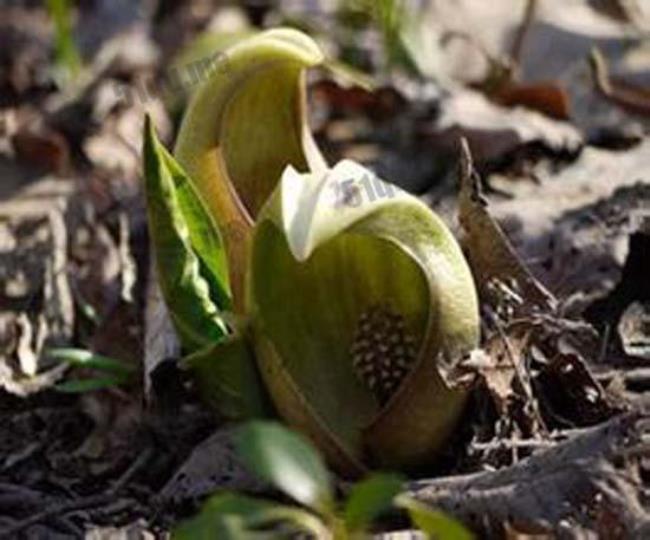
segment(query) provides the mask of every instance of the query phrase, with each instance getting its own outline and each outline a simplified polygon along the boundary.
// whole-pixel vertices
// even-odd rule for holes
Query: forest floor
[[[178,520],[194,513],[201,497],[217,489],[260,490],[258,482],[241,467],[227,430],[198,399],[190,377],[177,367],[168,322],[157,315],[161,302],[153,282],[141,180],[142,119],[148,111],[166,144],[172,143],[186,99],[201,78],[195,65],[230,39],[261,26],[298,25],[323,43],[329,54],[371,75],[376,91],[362,90],[323,70],[309,74],[311,129],[329,162],[351,157],[428,202],[464,240],[473,269],[480,274],[484,335],[481,355],[472,366],[479,378],[455,440],[435,470],[409,486],[417,496],[452,513],[485,535],[513,538],[532,532],[557,537],[650,538],[648,419],[645,406],[650,385],[650,120],[650,15],[639,2],[414,1],[405,14],[398,47],[368,15],[333,1],[242,2],[243,7],[205,0],[175,1],[78,1],[72,32],[65,33],[38,2],[11,2],[0,10],[0,419],[0,538],[147,538],[164,536]],[[54,347],[77,347],[123,362],[130,375],[116,384],[89,367],[72,367],[46,354]],[[165,84],[172,69],[183,78],[179,87]],[[459,143],[464,136],[472,155],[473,170]],[[521,291],[508,288],[512,276],[524,278]],[[459,188],[471,201],[459,210]]]

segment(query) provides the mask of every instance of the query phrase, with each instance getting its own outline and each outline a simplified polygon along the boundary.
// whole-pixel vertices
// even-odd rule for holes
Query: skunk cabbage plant
[[[479,323],[477,299],[473,278],[459,246],[443,222],[422,202],[349,159],[329,168],[313,142],[306,120],[304,69],[323,63],[323,55],[312,39],[295,30],[279,29],[264,32],[237,44],[226,52],[227,68],[216,70],[193,97],[183,120],[173,158],[162,148],[150,126],[145,135],[145,164],[149,219],[162,292],[203,395],[224,415],[237,418],[268,414],[268,396],[274,413],[310,437],[339,471],[352,477],[373,466],[407,469],[431,462],[457,425],[467,391],[449,382],[448,368],[479,344]]]

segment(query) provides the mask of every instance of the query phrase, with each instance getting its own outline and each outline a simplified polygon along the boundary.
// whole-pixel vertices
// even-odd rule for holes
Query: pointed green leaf
[[[187,224],[190,237],[191,248],[200,261],[201,276],[208,282],[209,290],[212,299],[221,310],[229,309],[231,303],[229,293],[229,282],[227,262],[218,231],[194,190],[187,177],[182,171],[171,155],[167,154],[165,158],[174,180],[180,211]]]
[[[255,421],[242,426],[237,434],[236,441],[238,452],[251,470],[298,502],[325,514],[330,513],[333,503],[331,481],[327,470],[322,460],[313,447],[300,436],[277,423]]]
[[[172,540],[247,540],[279,538],[295,538],[301,533],[307,533],[310,538],[324,539],[331,537],[324,525],[316,516],[302,509],[277,504],[269,501],[228,493],[212,496],[204,505],[200,513],[195,517],[180,524],[172,533]],[[282,533],[272,527],[280,524],[284,525]]]
[[[74,366],[90,368],[118,375],[127,376],[131,374],[135,371],[134,367],[125,362],[98,354],[85,349],[73,348],[53,348],[45,351],[45,355],[50,358],[66,362]]]
[[[352,531],[361,530],[368,526],[381,514],[390,508],[396,495],[400,492],[404,480],[397,475],[385,474],[375,474],[354,485],[345,506],[344,516],[347,528]]]
[[[224,493],[209,498],[203,506],[200,512],[192,518],[181,523],[172,533],[172,540],[213,540],[217,538],[225,540],[240,540],[251,537],[246,524],[247,519],[257,513],[273,507],[273,503],[234,494]]]
[[[265,390],[261,383],[253,355],[244,337],[230,336],[220,342],[209,346],[185,358],[184,362],[195,374],[199,390],[204,399],[224,416],[234,420],[266,416],[270,408]]]
[[[77,394],[106,389],[116,387],[128,381],[125,377],[117,377],[107,377],[84,379],[80,379],[67,381],[57,384],[54,388],[62,393]]]
[[[437,540],[472,540],[475,536],[459,522],[441,511],[430,507],[408,496],[399,496],[396,501],[396,505],[406,510],[409,514],[414,524],[430,538]]]
[[[55,59],[58,66],[65,70],[66,82],[71,82],[79,73],[82,66],[81,57],[78,49],[75,43],[72,27],[72,8],[70,0],[47,0],[47,7],[49,14],[52,19],[54,24],[55,42],[54,46],[55,50]]]
[[[160,156],[171,175],[173,180],[180,213],[187,226],[191,247],[195,254],[200,260],[202,276],[209,282],[210,293],[221,310],[230,308],[230,301],[228,267],[226,256],[218,228],[202,203],[189,178],[169,152],[156,141],[157,147],[160,151]],[[151,131],[155,139],[155,131]]]
[[[144,143],[145,183],[149,228],[156,259],[161,288],[173,322],[185,349],[193,351],[220,340],[227,332],[227,328],[220,314],[220,310],[229,307],[227,275],[225,257],[217,230],[194,193],[189,180],[180,167],[157,139],[149,118],[146,118]]]

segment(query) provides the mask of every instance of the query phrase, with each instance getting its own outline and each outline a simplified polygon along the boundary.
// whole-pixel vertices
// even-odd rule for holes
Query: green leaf
[[[229,493],[222,493],[209,498],[197,516],[180,524],[172,533],[172,540],[225,540],[293,538],[300,532],[306,533],[315,538],[326,538],[330,536],[321,521],[310,513],[300,509],[281,505],[267,501]],[[280,529],[269,531],[269,526],[280,524],[290,525],[280,534]],[[262,532],[265,527],[267,531]]]
[[[396,505],[406,510],[409,514],[414,524],[431,538],[438,540],[472,540],[475,536],[459,522],[441,511],[430,507],[408,496],[399,496],[396,500]]]
[[[117,375],[127,376],[131,374],[135,371],[135,367],[122,361],[94,353],[85,349],[71,348],[56,348],[52,349],[48,349],[45,353],[47,357],[66,362],[75,366],[95,369],[102,372],[113,373]]]
[[[99,378],[82,379],[66,381],[58,384],[54,387],[56,390],[64,393],[76,394],[90,392],[118,386],[126,382],[127,379],[123,377],[107,377]]]
[[[55,56],[58,66],[64,69],[69,80],[71,80],[79,73],[81,66],[81,59],[73,37],[71,25],[71,11],[70,0],[47,0],[47,7],[50,17],[53,19],[55,31]]]
[[[192,352],[221,339],[227,332],[227,327],[220,314],[220,310],[230,307],[225,257],[218,232],[193,191],[189,180],[178,164],[157,139],[148,116],[145,125],[144,143],[145,193],[147,201],[149,229],[156,258],[161,288],[173,322],[185,349]]]
[[[324,63],[324,65],[334,77],[349,85],[357,86],[369,92],[377,91],[378,85],[372,76],[343,61],[336,59],[327,59]]]
[[[230,307],[229,285],[227,261],[217,229],[210,217],[205,210],[188,179],[171,156],[167,154],[167,164],[173,176],[181,214],[188,225],[192,250],[200,260],[202,276],[208,281],[210,295],[218,307],[223,310]]]
[[[400,492],[404,480],[397,475],[385,474],[374,474],[353,487],[345,506],[344,517],[347,528],[352,531],[363,529],[373,522],[380,514],[390,508],[396,495]]]
[[[243,337],[230,336],[220,342],[209,346],[183,359],[185,365],[195,372],[195,378],[201,394],[207,402],[227,418],[235,420],[265,416],[268,414],[269,405],[265,390],[261,382],[253,354]]]
[[[172,540],[211,540],[218,538],[225,540],[240,540],[244,538],[251,538],[249,530],[247,533],[246,520],[257,513],[272,507],[273,503],[234,494],[225,493],[213,496],[204,504],[201,511],[194,517],[181,523],[172,533]]]
[[[410,60],[404,48],[401,38],[402,29],[405,23],[405,17],[408,12],[401,0],[380,0],[374,3],[373,15],[382,34],[385,52],[389,67],[396,65],[412,68]]]
[[[333,506],[332,490],[328,472],[318,453],[300,436],[277,423],[256,421],[248,423],[239,429],[236,436],[236,443],[239,454],[251,470],[295,500],[324,514],[330,513]]]

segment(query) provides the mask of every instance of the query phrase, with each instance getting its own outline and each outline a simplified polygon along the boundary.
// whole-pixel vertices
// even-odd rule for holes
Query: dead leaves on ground
[[[556,84],[550,83],[523,84],[511,82],[502,86],[492,95],[492,99],[502,106],[509,107],[514,107],[521,106],[538,112],[556,120],[568,121],[570,118],[570,105],[569,98],[565,90]]]
[[[631,357],[636,357],[645,361],[650,360],[650,303],[633,300],[626,308],[622,314],[617,326],[617,330],[621,340],[621,344],[626,354]]]
[[[8,248],[0,264],[3,287],[0,292],[3,303],[1,315],[3,331],[2,338],[0,386],[9,392],[25,395],[41,390],[61,378],[63,371],[62,366],[40,366],[41,357],[46,344],[65,343],[72,336],[75,319],[72,296],[66,273],[68,235],[63,216],[63,211],[72,188],[71,184],[50,179],[30,187],[20,199],[10,204],[0,205],[0,218],[3,228],[3,238]]]
[[[472,158],[467,144],[464,140],[461,144],[460,170],[459,219],[465,233],[464,242],[468,256],[482,299],[492,305],[497,311],[502,308],[503,302],[509,301],[513,304],[511,316],[515,316],[520,309],[531,310],[537,308],[553,311],[557,301],[532,275],[525,265],[520,261],[500,227],[488,212],[486,200],[482,197],[480,181],[473,167]]]
[[[518,256],[500,227],[490,214],[486,200],[482,196],[479,178],[473,168],[467,144],[463,141],[461,148],[460,173],[459,220],[464,231],[463,243],[478,286],[483,317],[484,339],[481,351],[475,351],[462,365],[477,372],[491,397],[496,411],[496,420],[492,432],[496,440],[549,440],[551,430],[590,425],[606,420],[617,410],[588,367],[598,353],[596,332],[585,321],[564,319],[559,310],[557,299],[538,282]]]
[[[266,486],[246,469],[235,451],[233,439],[233,431],[229,428],[221,428],[197,445],[188,458],[166,484],[161,491],[158,498],[159,502],[164,505],[198,498],[220,490],[232,490],[254,492],[258,492]]]
[[[606,43],[624,31],[611,25],[594,37],[576,27],[593,24],[562,2],[545,2],[521,57],[520,74],[490,87],[484,72],[471,80],[469,64],[486,59],[477,42],[499,55],[520,18],[510,6],[467,0],[440,5],[431,26],[476,27],[477,32],[446,69],[449,85],[422,84],[399,77],[385,79],[377,92],[341,87],[322,79],[312,86],[318,130],[332,156],[347,155],[372,163],[384,177],[421,192],[442,187],[460,135],[468,138],[479,171],[504,170],[511,174],[517,156],[542,164],[529,175],[539,184],[492,177],[485,182],[512,196],[488,207],[469,160],[464,161],[460,202],[466,249],[482,296],[484,345],[462,364],[481,381],[476,391],[492,405],[469,448],[479,466],[505,466],[559,442],[572,428],[599,423],[627,405],[630,388],[648,391],[648,300],[643,288],[648,265],[630,214],[647,209],[647,142],[625,153],[602,152],[586,145],[602,127],[626,131],[635,114],[647,114],[647,91],[623,70],[623,78],[600,71],[597,94],[589,83],[586,42]],[[27,394],[49,387],[61,378],[64,368],[40,364],[42,346],[57,336],[136,363],[144,355],[147,372],[162,359],[177,356],[178,348],[153,297],[144,300],[144,275],[133,273],[134,265],[147,274],[146,258],[136,253],[142,230],[137,207],[138,143],[143,111],[153,109],[158,127],[170,125],[158,96],[140,97],[141,82],[159,68],[156,57],[136,55],[138,66],[130,65],[129,50],[149,52],[153,42],[141,31],[140,42],[119,39],[112,58],[74,99],[47,100],[47,43],[24,41],[33,28],[16,33],[16,25],[3,19],[0,26],[12,26],[8,49],[0,54],[0,65],[6,68],[2,95],[18,101],[36,95],[39,109],[4,110],[0,125],[0,152],[9,160],[19,157],[20,166],[36,161],[42,171],[77,174],[80,161],[93,172],[83,175],[82,210],[54,215],[45,210],[33,219],[0,219],[0,253],[16,255],[25,242],[35,248],[30,260],[19,263],[26,275],[9,271],[2,293],[13,309],[0,314],[0,347],[9,360],[0,365],[0,381],[10,393]],[[108,476],[129,460],[144,421],[138,390],[131,397],[118,389],[84,397],[74,412],[85,424],[68,446],[44,451],[57,479],[68,469],[73,487],[85,473],[92,483]],[[161,500],[182,501],[221,487],[252,487],[239,473],[227,439],[219,433],[200,445],[162,491]],[[161,487],[195,443],[213,428],[200,425],[201,436],[186,436],[180,423],[192,424],[200,414],[199,408],[177,414],[181,421],[156,440],[164,465],[152,470],[148,485]],[[31,446],[23,436],[8,451],[3,470],[41,476],[47,469],[30,470],[30,458],[41,456],[49,442],[43,433]],[[621,524],[607,504],[589,500],[598,527],[613,530]],[[620,479],[601,466],[598,479],[603,492],[619,495]],[[64,273],[51,270],[62,265],[51,248],[67,243]],[[175,31],[163,49],[178,46],[178,14],[167,20]],[[67,223],[65,243],[55,239],[62,219]],[[147,311],[147,342],[143,345],[143,303]],[[53,417],[43,417],[48,426],[66,425]],[[0,427],[5,442],[20,430],[9,431]],[[579,317],[586,305],[588,318],[600,332]],[[621,71],[608,47],[613,73]],[[633,130],[632,141],[638,143],[643,130]],[[183,449],[165,447],[181,440]],[[621,364],[634,366],[634,371],[619,370]],[[448,7],[461,7],[461,18]],[[568,167],[557,164],[578,157]],[[620,356],[612,352],[619,339]],[[177,410],[159,415],[173,418]],[[622,379],[622,392],[613,392]],[[150,411],[160,405],[154,398]]]
[[[510,537],[519,538],[529,535],[547,535],[551,538],[646,538],[650,529],[650,517],[644,499],[646,469],[643,462],[648,450],[647,438],[649,425],[647,412],[637,411],[620,415],[598,426],[574,431],[568,440],[542,447],[533,455],[510,466],[500,469],[436,479],[412,481],[408,491],[419,500],[451,512],[487,535],[500,537],[505,527]]]
[[[511,536],[565,530],[602,533],[605,529],[617,539],[646,533],[650,519],[639,490],[644,484],[644,460],[648,450],[643,438],[648,425],[645,413],[619,414],[632,407],[632,400],[615,378],[604,388],[595,374],[618,361],[607,341],[607,336],[581,317],[565,318],[565,302],[560,302],[534,278],[490,213],[464,144],[461,157],[459,219],[465,233],[465,248],[480,291],[484,328],[483,346],[461,364],[477,374],[494,407],[493,426],[475,424],[475,434],[468,451],[488,472],[413,483],[413,489],[420,499],[445,508],[486,532],[506,527]],[[647,274],[646,249],[638,249],[647,238],[643,222],[630,237],[630,249],[619,284],[588,315],[595,322],[594,312],[611,325],[617,323],[628,347],[636,342],[635,351],[643,350],[647,334],[646,281],[639,273]],[[647,375],[635,372],[635,383],[647,384]],[[598,425],[584,432],[575,428]]]

